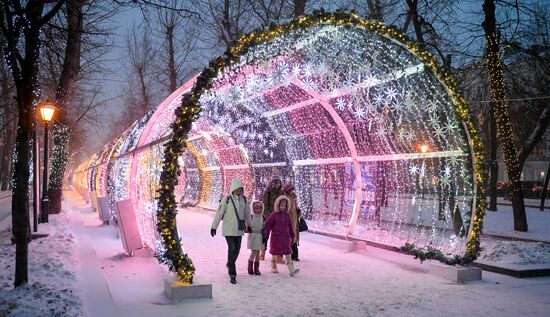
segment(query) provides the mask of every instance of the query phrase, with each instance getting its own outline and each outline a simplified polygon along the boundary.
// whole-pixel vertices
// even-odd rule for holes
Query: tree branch
[[[517,155],[520,166],[522,166],[527,158],[529,156],[536,145],[540,140],[544,134],[550,123],[550,105],[547,104],[544,108],[543,112],[542,112],[534,130],[524,143]]]

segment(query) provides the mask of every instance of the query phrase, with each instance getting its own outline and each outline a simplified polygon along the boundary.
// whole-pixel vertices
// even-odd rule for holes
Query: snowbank
[[[40,233],[49,233],[49,237],[33,240],[29,245],[29,282],[26,286],[13,289],[13,281],[15,269],[14,257],[15,253],[15,245],[11,245],[11,230],[0,231],[0,316],[82,316],[82,303],[80,291],[75,280],[77,273],[75,265],[77,260],[74,255],[75,241],[71,228],[71,224],[66,215],[61,214],[49,218],[49,224],[39,224]]]

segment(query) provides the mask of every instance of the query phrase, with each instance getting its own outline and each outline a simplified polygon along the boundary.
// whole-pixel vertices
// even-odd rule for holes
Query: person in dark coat
[[[283,184],[282,188],[285,194],[290,200],[289,214],[291,219],[294,232],[294,237],[292,243],[292,255],[291,257],[294,262],[299,262],[298,250],[299,240],[299,230],[298,225],[301,214],[300,210],[298,207],[297,197],[294,186],[291,182],[287,182]]]
[[[277,257],[285,256],[290,276],[294,276],[300,270],[294,268],[293,262],[290,255],[292,252],[291,246],[294,236],[294,232],[288,211],[290,206],[290,201],[285,195],[278,197],[275,203],[275,207],[274,211],[268,219],[262,232],[265,241],[269,235],[270,237],[270,253],[273,257],[271,263],[273,273],[278,273],[277,264]]]
[[[267,187],[262,196],[262,201],[264,206],[264,210],[263,215],[265,219],[268,219],[274,210],[274,206],[275,200],[279,197],[284,194],[282,187],[282,181],[280,176],[275,174],[271,178],[270,182],[269,182]],[[260,253],[260,260],[265,260],[265,251],[261,250]],[[281,257],[277,262],[284,264]]]

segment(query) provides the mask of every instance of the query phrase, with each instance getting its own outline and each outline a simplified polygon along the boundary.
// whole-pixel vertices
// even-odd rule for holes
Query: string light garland
[[[290,33],[306,30],[319,25],[346,25],[363,29],[391,39],[404,46],[416,55],[423,64],[436,74],[437,78],[443,83],[451,97],[457,113],[468,131],[473,152],[474,163],[471,167],[475,172],[476,200],[475,209],[471,223],[472,228],[464,257],[455,257],[454,262],[464,264],[471,262],[479,253],[479,235],[481,231],[483,215],[485,206],[484,193],[483,144],[481,139],[477,134],[464,98],[459,95],[456,82],[438,63],[436,58],[427,52],[422,50],[418,44],[410,40],[393,27],[386,26],[376,21],[364,20],[355,15],[342,12],[329,13],[318,11],[309,16],[304,16],[285,24],[273,26],[266,31],[256,31],[242,37],[221,57],[210,62],[209,66],[199,76],[193,89],[182,101],[182,106],[176,109],[176,119],[172,126],[173,132],[172,139],[166,143],[164,152],[163,169],[160,176],[160,188],[158,192],[157,228],[162,238],[165,249],[164,253],[159,255],[159,260],[168,265],[171,271],[176,273],[182,281],[192,283],[195,269],[191,260],[182,250],[176,226],[176,203],[174,192],[180,170],[176,159],[183,153],[188,135],[192,128],[192,123],[199,118],[203,108],[200,101],[204,93],[211,88],[215,79],[233,64],[239,63],[241,58],[253,47],[257,47],[270,41],[274,41]],[[404,252],[417,255],[421,254],[424,259],[432,258],[441,260],[439,253],[417,248],[411,244],[404,248]],[[334,184],[336,179],[344,177],[342,172],[326,172],[322,184]],[[446,173],[432,182],[446,190],[450,184]],[[413,165],[409,166],[414,175],[425,169],[431,170],[434,175],[436,170],[433,165],[425,167]],[[318,88],[316,81],[308,81],[303,84],[310,89]],[[416,138],[412,125],[404,137]],[[384,131],[380,130],[380,139],[384,142],[390,142],[383,137]],[[307,183],[307,171],[303,170],[295,173],[306,175],[304,178]],[[362,119],[363,113],[357,112],[357,117]],[[451,123],[446,129],[456,129]],[[385,92],[391,97],[392,91]],[[469,149],[464,149],[465,153],[469,153]],[[424,184],[419,184],[419,188],[423,188]],[[281,50],[289,49],[281,46]],[[343,191],[336,187],[335,191]],[[388,105],[389,110],[394,106]],[[314,175],[310,174],[310,180]]]
[[[518,206],[514,206],[514,229],[520,231],[527,231],[527,221],[525,217],[525,210],[522,214],[518,211],[524,208],[521,179],[521,174],[522,170],[517,155],[517,151],[507,107],[505,102],[506,96],[501,52],[499,50],[499,44],[500,42],[498,34],[495,32],[486,34],[486,53],[487,69],[489,73],[489,77],[491,89],[491,100],[493,101],[491,106],[496,124],[499,139],[504,158],[509,180],[509,188],[512,194],[514,205],[520,204],[521,208]],[[484,21],[486,32],[490,32],[488,25],[488,21]],[[492,4],[493,8],[493,21],[494,19],[494,4]],[[484,10],[486,8],[484,3]]]
[[[175,107],[175,99],[154,118],[153,131],[144,136],[148,141],[164,134],[166,123],[172,120],[173,137],[165,144],[159,183],[159,145],[151,145],[131,153],[141,135],[136,134],[131,142],[124,136],[124,149],[110,157],[109,179],[117,197],[126,196],[128,181],[136,182],[138,217],[147,216],[140,231],[150,247],[155,248],[158,259],[183,281],[192,283],[194,271],[193,262],[182,249],[176,226],[177,196],[183,195],[183,204],[214,208],[233,176],[241,177],[254,198],[260,198],[265,185],[274,173],[294,183],[301,207],[312,228],[344,235],[352,234],[379,243],[402,246],[403,251],[422,259],[436,259],[448,264],[467,264],[477,257],[484,209],[483,145],[469,116],[468,107],[458,92],[455,81],[440,67],[434,57],[423,51],[393,28],[343,12],[329,13],[321,12],[244,36],[223,56],[211,62],[198,78],[192,91],[181,98],[181,106],[175,110],[175,119],[166,114]],[[96,166],[98,153],[75,170],[83,185],[101,174],[102,167]],[[136,179],[129,180],[130,164],[138,164]],[[151,215],[156,202],[156,220]],[[157,232],[150,232],[156,222]],[[348,227],[356,222],[355,231]]]
[[[63,180],[65,168],[67,164],[68,155],[69,149],[69,141],[70,135],[68,126],[63,125],[56,125],[53,130],[53,138],[54,140],[52,150],[52,154],[51,165],[50,169],[51,173],[49,178],[49,182],[50,190],[61,190],[63,184]]]

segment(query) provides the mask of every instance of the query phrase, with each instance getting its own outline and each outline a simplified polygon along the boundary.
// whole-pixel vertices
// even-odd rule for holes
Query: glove
[[[211,229],[210,233],[213,238],[216,234],[216,229]]]
[[[247,233],[251,233],[252,232],[252,228],[250,226],[246,226],[244,232]]]
[[[267,243],[268,239],[268,237],[267,236],[263,236],[262,239],[262,243],[265,244]]]

